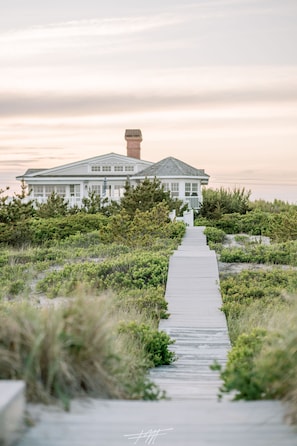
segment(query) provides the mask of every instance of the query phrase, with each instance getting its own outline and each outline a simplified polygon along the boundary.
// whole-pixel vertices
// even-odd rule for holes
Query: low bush
[[[15,222],[11,224],[0,223],[0,244],[15,246],[38,245],[49,245],[53,243],[53,241],[62,240],[72,235],[91,232],[91,231],[98,230],[107,224],[107,218],[101,214],[97,214],[93,215],[89,214],[79,213],[79,214],[43,219],[32,218]]]
[[[136,210],[132,216],[124,210],[117,214],[110,217],[108,224],[105,228],[100,231],[101,240],[105,243],[118,243],[134,247],[146,247],[151,249],[152,243],[156,244],[160,240],[171,240],[175,242],[172,244],[173,249],[177,247],[181,240],[185,232],[185,225],[181,222],[171,222],[168,217],[169,209],[164,203],[160,203],[151,209],[146,211]]]
[[[255,210],[242,215],[238,213],[226,214],[222,216],[219,220],[215,222],[215,226],[229,234],[237,234],[244,233],[252,235],[265,235],[269,236],[270,232],[270,226],[271,214]]]
[[[265,340],[266,332],[260,329],[254,329],[248,334],[244,334],[240,335],[232,349],[228,354],[228,358],[226,366],[222,371],[220,366],[215,366],[212,368],[221,370],[221,377],[223,380],[223,384],[220,389],[220,396],[235,390],[234,400],[244,399],[249,400],[261,399],[265,396],[267,396],[265,392],[265,385],[262,381],[260,374],[257,371],[255,363],[256,358],[260,351]]]
[[[157,287],[155,288],[143,289],[139,290],[139,289],[134,290],[132,289],[121,291],[117,294],[117,298],[119,305],[121,309],[130,311],[133,309],[137,311],[146,317],[156,320],[158,323],[162,319],[167,319],[169,315],[167,311],[168,307],[168,304],[164,297],[164,287]]]
[[[249,198],[251,194],[251,191],[247,191],[243,188],[244,189],[234,188],[233,190],[221,188],[219,189],[212,189],[208,188],[203,190],[203,203],[200,209],[200,216],[208,218],[214,220],[218,220],[225,214],[235,213],[244,214],[250,209],[250,205]]]
[[[271,271],[243,271],[237,274],[221,279],[220,286],[222,295],[223,303],[222,309],[226,315],[228,321],[229,317],[235,318],[245,311],[246,307],[256,300],[262,300],[262,310],[271,303],[274,305],[284,301],[284,292],[293,293],[297,291],[297,270],[285,271],[275,269]]]
[[[289,241],[282,243],[278,243],[270,245],[254,244],[247,245],[243,248],[223,248],[220,253],[220,261],[232,263],[241,262],[248,263],[277,264],[297,266],[297,241]]]
[[[296,421],[297,407],[295,400],[297,364],[296,345],[297,339],[296,330],[297,314],[296,301],[289,306],[271,309],[269,317],[256,317],[250,312],[249,322],[246,320],[243,328],[248,330],[238,336],[228,356],[228,360],[224,370],[217,363],[212,368],[220,370],[223,384],[220,390],[220,396],[229,392],[235,392],[234,399],[244,399],[248,400],[261,399],[286,399],[292,402],[291,411],[292,419]],[[255,322],[263,327],[256,326]]]
[[[143,347],[151,364],[151,366],[156,367],[162,365],[168,365],[172,363],[175,359],[175,354],[168,349],[169,345],[173,344],[174,340],[173,342],[167,333],[154,329],[148,325],[143,323],[139,324],[135,321],[131,321],[129,322],[124,322],[120,324],[119,329],[119,333],[126,333],[134,338],[136,342],[140,343]]]
[[[126,289],[142,289],[161,286],[165,287],[168,269],[169,256],[159,253],[151,253],[147,251],[126,254],[119,256],[112,260],[106,260],[100,263],[88,262],[81,264],[76,264],[66,265],[62,270],[49,273],[45,278],[38,282],[37,287],[38,291],[45,292],[52,297],[73,293],[79,284],[84,283],[91,290],[101,290],[111,289],[115,290]]]
[[[90,214],[78,213],[80,214],[70,215],[64,217],[60,217],[45,219],[32,219],[31,224],[32,238],[31,243],[35,245],[44,244],[57,240],[62,240],[76,234],[88,233],[105,227],[108,219],[101,214]]]
[[[205,233],[207,240],[208,245],[210,243],[208,242],[217,243],[221,243],[224,241],[225,235],[226,235],[224,231],[220,229],[212,227],[206,227],[204,231],[204,235]]]
[[[24,295],[30,293],[30,283],[35,275],[34,269],[33,265],[20,265],[17,264],[13,265],[7,265],[3,266],[0,270],[0,298],[10,299],[20,294]]]
[[[297,223],[296,225],[297,217],[297,209],[292,207],[293,208],[288,211],[277,214],[273,214],[270,220],[269,235],[271,239],[278,242],[282,242],[290,240],[297,240]]]

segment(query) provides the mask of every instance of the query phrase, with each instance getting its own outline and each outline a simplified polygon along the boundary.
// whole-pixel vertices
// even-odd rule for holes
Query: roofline
[[[19,176],[15,178],[19,180],[25,179],[23,180],[28,181],[31,183],[34,183],[38,181],[38,183],[41,183],[41,181],[47,182],[52,180],[53,179],[54,179],[58,182],[65,182],[67,179],[67,185],[73,178],[73,181],[86,181],[99,179],[102,180],[107,179],[107,181],[116,180],[122,180],[131,179],[131,175],[125,175],[119,176],[121,175],[111,176],[104,175],[84,176],[80,175],[74,176],[76,175],[68,176],[65,175],[61,176],[55,176],[31,177],[21,177]]]
[[[196,179],[207,180],[211,177],[207,174],[203,174],[205,175],[135,175],[131,176],[131,179],[138,179],[149,178],[168,179],[173,179],[171,178],[180,179]]]
[[[101,157],[107,157],[113,155],[120,156],[118,157],[124,158],[129,162],[140,163],[144,163],[149,165],[148,167],[153,164],[155,164],[153,162],[135,158],[131,157],[129,157],[123,154],[119,154],[114,152],[110,152],[110,153],[99,155],[94,156],[90,158],[84,159],[70,163],[65,164],[45,169],[39,171],[28,175],[26,176],[30,178],[41,174],[42,172],[53,171],[57,170],[56,171],[71,167],[73,167],[83,163],[84,164],[88,163],[91,161]],[[22,179],[25,175],[16,177],[17,179],[21,178]]]

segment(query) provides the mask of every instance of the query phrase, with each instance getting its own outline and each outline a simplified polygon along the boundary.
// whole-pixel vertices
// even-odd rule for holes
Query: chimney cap
[[[125,134],[125,139],[138,139],[142,141],[142,134],[140,129],[126,129]]]

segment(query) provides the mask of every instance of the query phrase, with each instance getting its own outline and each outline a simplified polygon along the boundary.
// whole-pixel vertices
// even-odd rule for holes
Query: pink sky
[[[212,0],[186,3],[176,0],[160,2],[152,1],[145,7],[133,0],[127,1],[124,9],[113,1],[104,6],[90,0],[84,1],[84,8],[75,3],[70,12],[66,0],[52,1],[47,7],[33,0],[22,3],[12,0],[5,7],[5,20],[0,18],[0,187],[10,186],[12,192],[18,189],[15,178],[29,168],[51,167],[110,152],[125,154],[124,132],[126,128],[141,128],[143,134],[142,159],[157,161],[167,156],[174,156],[198,168],[204,168],[211,177],[210,187],[245,187],[253,191],[252,198],[281,199],[297,203],[297,71],[296,36],[297,3],[292,0],[277,1],[271,0]]]

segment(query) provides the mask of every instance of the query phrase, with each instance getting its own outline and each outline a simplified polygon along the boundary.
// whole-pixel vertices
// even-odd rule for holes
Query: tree
[[[43,218],[57,217],[64,216],[68,214],[68,202],[54,192],[50,195],[45,203],[37,203],[36,206],[37,211],[36,213],[38,217]]]
[[[221,188],[216,190],[212,189],[203,189],[203,203],[200,209],[199,216],[204,217],[210,219],[217,220],[221,218],[223,214],[229,214],[233,213],[246,214],[250,209],[250,203],[249,199],[252,191],[246,191],[245,188],[240,189],[235,187],[233,190]]]
[[[130,185],[130,183],[126,181],[124,197],[121,200],[121,209],[125,210],[132,218],[135,214],[136,210],[143,212],[148,211],[154,207],[159,203],[165,203],[171,212],[174,208],[179,213],[183,204],[181,200],[171,198],[170,193],[164,190],[164,187],[159,179],[155,178],[152,181],[146,178],[143,182],[139,184],[134,188]]]
[[[19,194],[15,193],[11,200],[7,195],[3,195],[5,191],[0,189],[0,194],[2,197],[0,199],[0,222],[7,224],[13,223],[25,220],[35,215],[35,210],[33,205],[33,201],[28,199],[29,195],[27,188],[23,180],[21,186],[21,191]],[[8,191],[10,187],[6,187],[6,191]]]

